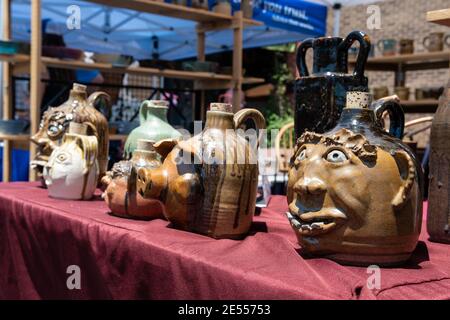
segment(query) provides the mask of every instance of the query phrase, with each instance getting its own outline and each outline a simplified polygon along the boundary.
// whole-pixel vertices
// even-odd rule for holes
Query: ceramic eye
[[[348,158],[346,154],[343,151],[337,150],[336,149],[331,151],[327,154],[326,160],[333,163],[341,163],[347,160],[348,160]]]
[[[57,160],[60,162],[65,162],[68,158],[66,154],[62,153],[58,155],[57,156]]]
[[[57,125],[50,125],[48,128],[48,135],[53,136],[59,135],[60,131]]]
[[[306,149],[303,149],[300,153],[298,157],[296,158],[300,161],[301,161],[305,159],[306,159]]]

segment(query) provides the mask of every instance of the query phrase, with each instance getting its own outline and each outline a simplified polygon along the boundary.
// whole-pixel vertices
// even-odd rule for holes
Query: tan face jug
[[[159,200],[151,199],[144,199],[141,195],[137,193],[136,186],[137,172],[140,168],[153,169],[158,168],[161,164],[157,157],[157,154],[153,147],[154,142],[150,140],[139,139],[137,142],[137,147],[134,151],[131,159],[126,161],[121,161],[113,165],[112,171],[108,171],[106,175],[102,178],[102,183],[107,186],[105,191],[102,196],[110,209],[112,214],[122,217],[148,220],[156,218],[164,218],[163,211],[163,205]]]
[[[44,168],[52,151],[62,143],[69,125],[73,121],[80,123],[85,123],[87,126],[87,135],[92,135],[96,137],[98,141],[98,159],[101,179],[107,169],[109,144],[108,127],[108,122],[104,115],[94,107],[99,100],[103,99],[109,106],[110,102],[109,95],[103,92],[94,92],[87,98],[86,86],[80,84],[74,83],[73,87],[66,102],[57,107],[50,107],[43,115],[38,132],[31,137],[31,141],[38,146],[38,151],[36,157],[31,162],[31,166],[41,175]]]
[[[288,199],[289,207],[288,218],[302,248],[306,254],[325,256],[343,264],[362,265],[374,264],[384,266],[400,264],[408,259],[415,248],[420,234],[422,215],[422,175],[421,168],[411,150],[400,140],[385,132],[379,123],[384,110],[397,115],[391,118],[391,132],[401,136],[403,129],[403,115],[400,105],[392,100],[375,106],[375,110],[370,109],[370,94],[361,92],[348,92],[347,103],[336,128],[324,134],[307,132],[298,139],[291,162],[288,183]]]
[[[257,150],[258,136],[255,130],[247,132],[250,142],[245,139],[243,130],[236,130],[243,127],[247,120],[253,120],[256,128],[262,130],[265,126],[265,121],[261,113],[254,109],[243,109],[233,115],[231,104],[212,103],[208,112],[204,131],[186,140],[163,140],[155,144],[155,148],[161,155],[164,160],[162,166],[157,169],[140,169],[138,173],[138,192],[146,198],[153,199],[159,199],[165,203],[165,217],[177,228],[207,235],[214,238],[227,238],[236,239],[244,237],[249,230],[255,210],[258,176]]]

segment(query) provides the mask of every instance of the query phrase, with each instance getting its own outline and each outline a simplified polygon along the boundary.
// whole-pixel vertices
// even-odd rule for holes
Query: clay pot
[[[384,86],[379,87],[373,88],[373,93],[375,101],[376,100],[380,99],[389,95],[389,92],[388,87]]]
[[[164,160],[162,166],[157,169],[139,169],[138,174],[138,191],[144,198],[161,200],[165,205],[165,215],[175,228],[207,235],[214,238],[225,238],[236,239],[243,238],[247,233],[252,223],[255,208],[258,178],[258,167],[256,149],[256,145],[250,145],[243,136],[237,133],[236,129],[243,127],[247,120],[253,120],[257,129],[261,129],[265,126],[262,114],[254,109],[243,109],[233,115],[231,104],[213,103],[207,113],[205,128],[202,133],[198,134],[187,140],[164,140],[155,144],[155,149],[160,153]],[[257,145],[257,139],[249,139]]]
[[[171,138],[177,138],[181,136],[181,133],[170,125],[167,120],[168,102],[161,100],[146,100],[142,102],[139,110],[140,126],[131,131],[126,141],[124,150],[126,159],[130,158],[136,148],[138,139],[142,139],[154,141]]]
[[[216,2],[214,6],[213,7],[213,12],[225,15],[231,15],[232,13],[232,9],[229,0],[216,0]]]
[[[154,141],[139,139],[137,142],[137,147],[131,159],[114,164],[112,171],[110,171],[103,177],[102,182],[107,187],[102,196],[110,209],[112,214],[120,217],[142,219],[148,220],[158,218],[164,218],[163,211],[163,205],[160,201],[151,199],[144,199],[141,195],[137,193],[136,186],[136,173],[141,168],[153,169],[158,168],[161,164],[157,157],[157,154],[153,147]]]
[[[445,38],[443,32],[435,32],[431,33],[423,39],[423,46],[430,52],[435,52],[442,51],[444,47],[444,44],[449,45],[450,35],[447,35]]]
[[[428,205],[427,228],[431,240],[446,243],[450,243],[450,210],[449,197],[450,183],[449,179],[450,173],[450,146],[449,142],[450,132],[450,80],[447,88],[439,100],[439,106],[434,116],[431,129],[430,140],[431,153],[430,151]]]
[[[109,145],[108,122],[104,115],[93,107],[103,98],[110,109],[110,100],[109,95],[103,92],[94,92],[87,98],[86,86],[75,83],[70,93],[67,101],[58,107],[50,107],[43,115],[39,129],[37,133],[31,137],[31,141],[37,145],[38,149],[36,157],[31,162],[31,166],[41,175],[53,150],[63,142],[66,131],[72,121],[87,124],[87,134],[95,136],[98,142],[98,158],[100,174],[98,178],[101,178],[107,170]]]
[[[397,41],[394,39],[382,39],[377,42],[377,46],[383,56],[391,56],[396,54],[397,52]]]
[[[305,132],[297,142],[289,171],[288,194],[289,211],[287,215],[292,227],[305,254],[324,256],[344,264],[361,265],[375,264],[381,266],[396,265],[408,260],[416,246],[420,232],[422,215],[422,176],[421,167],[411,150],[399,139],[403,134],[404,116],[398,101],[388,98],[371,105],[370,94],[363,92],[348,92],[347,105],[336,128],[324,134]],[[380,126],[382,115],[387,110],[391,116],[390,135]]]
[[[394,90],[395,94],[401,99],[399,100],[405,101],[409,100],[410,90],[408,87],[395,87]]]
[[[368,80],[364,73],[365,66],[371,46],[369,37],[365,33],[358,31],[352,31],[345,39],[338,37],[326,37],[304,40],[297,49],[297,67],[300,75],[295,84],[296,99],[295,118],[295,134],[297,139],[306,130],[323,133],[335,126],[345,105],[346,91],[368,91]],[[359,43],[359,51],[353,74],[348,74],[348,51],[355,41]],[[313,49],[313,69],[311,75],[306,63],[306,53],[309,49]]]
[[[410,54],[414,53],[414,40],[412,39],[401,39],[399,42],[399,53],[402,54]]]
[[[47,162],[44,168],[43,174],[48,190],[49,196],[53,198],[77,200],[87,200],[91,199],[96,188],[99,174],[99,167],[97,159],[98,153],[98,145],[96,136],[87,136],[87,125],[73,122],[71,122],[68,131],[65,135],[62,144],[54,149]]]

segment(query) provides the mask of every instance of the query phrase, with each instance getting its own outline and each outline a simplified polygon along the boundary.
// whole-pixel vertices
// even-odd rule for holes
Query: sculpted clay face
[[[291,168],[289,173],[288,192],[289,211],[287,215],[302,247],[306,253],[324,255],[343,263],[358,264],[395,264],[407,259],[416,246],[421,224],[421,200],[418,177],[418,167],[408,151],[401,146],[401,141],[388,136],[384,145],[376,138],[368,134],[357,133],[358,127],[349,126],[352,130],[342,127],[322,135],[306,131],[297,142],[296,150],[291,162]]]

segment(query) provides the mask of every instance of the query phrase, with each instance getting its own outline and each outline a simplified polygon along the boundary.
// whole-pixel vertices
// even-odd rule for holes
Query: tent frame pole
[[[233,93],[232,97],[233,111],[235,112],[241,109],[242,93],[242,77],[243,55],[243,30],[244,26],[243,19],[243,11],[235,11],[233,19],[233,64],[232,83]]]
[[[12,105],[12,88],[11,84],[12,80],[12,67],[9,62],[4,62],[2,67],[2,78],[3,92],[2,90],[3,98],[2,102],[3,112],[3,119],[8,120],[12,119],[13,114]],[[12,145],[13,141],[7,139],[3,141],[3,182],[9,182],[11,178],[11,167]],[[11,0],[2,0],[3,40],[11,40]]]
[[[42,28],[41,27],[41,0],[32,0],[31,11],[31,49],[30,72],[30,133],[31,135],[35,134],[38,130],[40,114],[41,96],[41,51]],[[34,143],[30,142],[30,159],[34,159],[37,152],[37,147]],[[30,166],[29,175],[29,180],[34,182],[37,178],[36,172]]]

